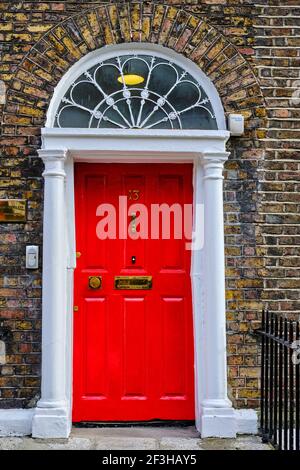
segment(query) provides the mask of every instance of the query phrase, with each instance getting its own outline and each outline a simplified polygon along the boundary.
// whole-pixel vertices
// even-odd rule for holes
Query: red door
[[[131,204],[143,204],[150,213],[153,204],[178,204],[181,209],[186,204],[192,204],[192,166],[187,164],[94,164],[78,163],[75,169],[76,244],[77,254],[77,267],[75,273],[74,310],[74,374],[73,421],[142,421],[158,419],[167,420],[194,420],[194,381],[193,334],[190,271],[191,252],[185,249],[186,240],[174,235],[174,218],[170,218],[170,236],[162,235],[162,230],[168,230],[161,220],[159,232],[154,232],[151,240],[151,225],[152,219],[148,218],[149,239],[145,236],[146,223],[138,224],[136,209]],[[152,289],[116,289],[114,276],[152,276]],[[89,286],[89,276],[101,278],[101,285],[96,290]],[[129,212],[123,212],[119,209],[120,196],[127,201]],[[129,225],[132,237],[123,236]],[[134,239],[143,228],[143,238]],[[109,232],[109,238],[101,239],[104,232]],[[112,210],[114,206],[116,210],[115,218]],[[103,203],[112,205],[103,208]],[[113,231],[114,219],[117,225]]]

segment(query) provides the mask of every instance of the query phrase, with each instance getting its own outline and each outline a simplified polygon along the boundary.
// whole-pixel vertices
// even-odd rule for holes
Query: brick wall
[[[25,269],[25,244],[42,244],[42,166],[35,152],[40,145],[40,129],[44,124],[46,111],[55,86],[68,68],[83,55],[107,43],[130,41],[149,41],[166,45],[193,59],[213,81],[219,92],[226,112],[242,112],[246,119],[246,132],[242,138],[232,138],[230,142],[231,155],[225,170],[225,222],[229,387],[229,393],[236,406],[258,407],[259,363],[257,344],[251,332],[258,326],[261,307],[266,302],[271,309],[286,312],[299,311],[299,229],[299,169],[298,134],[300,114],[297,91],[300,87],[299,66],[300,8],[295,7],[296,1],[286,0],[283,7],[278,0],[259,2],[251,0],[219,0],[151,2],[109,2],[105,8],[102,1],[20,1],[0,2],[0,78],[6,86],[6,100],[0,85],[0,109],[2,113],[0,183],[0,197],[19,197],[28,199],[28,219],[26,224],[0,224],[0,326],[6,335],[7,363],[0,366],[0,407],[34,406],[39,395],[40,379],[41,272],[28,273]]]

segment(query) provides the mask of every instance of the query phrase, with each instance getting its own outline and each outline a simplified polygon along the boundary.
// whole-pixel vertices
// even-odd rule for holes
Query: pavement
[[[272,450],[271,446],[267,444],[263,444],[259,436],[247,435],[239,436],[235,439],[207,438],[201,439],[194,427],[140,427],[118,428],[114,427],[92,428],[73,428],[71,435],[68,439],[34,439],[30,437],[4,437],[0,438],[0,450]]]

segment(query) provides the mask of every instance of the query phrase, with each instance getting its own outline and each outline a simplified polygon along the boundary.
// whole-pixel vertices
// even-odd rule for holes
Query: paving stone
[[[136,439],[128,438],[116,438],[114,437],[110,438],[106,437],[96,442],[96,449],[99,450],[149,450],[158,449],[158,442],[156,439],[148,438],[134,438]]]
[[[159,441],[160,449],[167,450],[200,450],[200,445],[201,441],[200,439],[188,438],[163,438]]]
[[[73,429],[70,439],[33,439],[29,437],[24,437],[0,438],[0,450],[271,450],[271,446],[262,443],[259,436],[240,436],[235,439],[214,439],[216,438],[203,439],[196,437],[192,434],[190,429],[180,428],[171,428],[170,430],[161,428],[136,428],[111,428],[89,429]]]
[[[0,450],[18,450],[25,440],[25,438],[20,438],[14,437],[12,438],[0,438]]]
[[[228,439],[212,438],[202,439],[200,443],[200,448],[203,450],[271,450],[271,446],[267,444],[263,444],[258,436],[240,436],[235,439]]]

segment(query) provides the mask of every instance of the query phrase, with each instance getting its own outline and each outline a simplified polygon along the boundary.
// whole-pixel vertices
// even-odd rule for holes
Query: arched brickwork
[[[44,34],[30,50],[18,67],[8,89],[7,100],[3,118],[5,124],[20,126],[20,134],[24,134],[24,127],[27,127],[26,135],[30,135],[30,127],[37,123],[42,124],[45,117],[45,113],[55,86],[72,64],[89,52],[109,44],[128,42],[150,42],[166,46],[186,56],[196,63],[212,81],[218,90],[226,113],[239,111],[245,115],[248,132],[260,126],[259,120],[263,114],[263,98],[254,73],[249,64],[233,45],[215,28],[205,21],[176,7],[155,3],[153,16],[148,2],[127,2],[104,5],[76,14],[61,22]],[[33,135],[37,132],[33,129]]]

